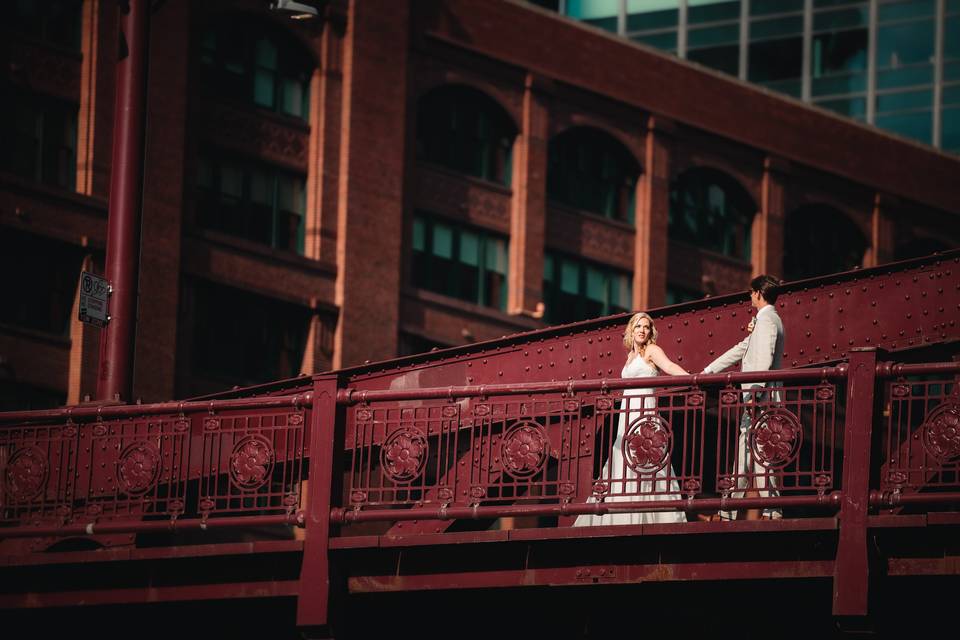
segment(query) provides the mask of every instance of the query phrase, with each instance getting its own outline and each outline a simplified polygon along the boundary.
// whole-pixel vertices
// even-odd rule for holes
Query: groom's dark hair
[[[768,304],[774,305],[779,294],[779,287],[782,283],[782,281],[772,276],[764,274],[756,277],[750,282],[751,291],[755,291],[759,293]]]

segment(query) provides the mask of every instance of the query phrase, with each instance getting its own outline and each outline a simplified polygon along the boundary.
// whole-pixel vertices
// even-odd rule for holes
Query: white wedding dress
[[[654,476],[650,473],[639,474],[627,465],[624,453],[624,439],[630,424],[645,414],[655,415],[657,403],[651,388],[625,389],[619,416],[618,425],[609,458],[603,468],[600,480],[608,485],[608,491],[603,503],[680,499],[681,495],[671,465],[666,463]],[[572,526],[591,526],[632,524],[683,523],[687,521],[684,513],[675,511],[662,512],[616,513],[601,515],[580,515]],[[636,378],[657,376],[657,369],[640,357],[636,357],[622,368],[621,378]],[[586,503],[597,503],[596,498],[592,495]]]

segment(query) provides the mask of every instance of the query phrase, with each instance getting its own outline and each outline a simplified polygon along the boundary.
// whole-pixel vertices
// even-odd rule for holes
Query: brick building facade
[[[770,272],[794,279],[960,246],[960,159],[577,24],[526,3],[482,0],[326,1],[314,20],[291,22],[259,0],[168,1],[152,14],[139,302],[134,395],[148,401],[193,396],[231,387],[489,338],[565,321],[741,290],[755,273]],[[5,409],[76,403],[95,391],[99,330],[77,322],[77,282],[80,269],[103,271],[111,151],[117,2],[60,0],[40,11],[8,8],[1,82],[7,99],[0,123],[6,141],[0,172],[0,256],[19,284],[0,323],[0,405]]]

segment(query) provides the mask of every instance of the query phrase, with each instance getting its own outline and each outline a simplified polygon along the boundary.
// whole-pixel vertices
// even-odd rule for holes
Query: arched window
[[[867,247],[867,240],[855,223],[837,209],[824,205],[807,205],[791,213],[786,220],[784,250],[784,277],[788,280],[793,280],[814,277],[852,269],[860,266]]]
[[[750,231],[756,206],[749,194],[735,179],[720,171],[707,168],[695,168],[682,173],[671,188],[669,214],[669,239],[681,241],[740,260],[749,261],[751,254]]]
[[[512,150],[517,131],[507,113],[492,99],[478,90],[464,86],[445,86],[433,90],[419,99],[417,117],[417,158],[421,160],[476,177],[509,186],[512,167]]]
[[[289,35],[268,30],[261,25],[242,19],[233,19],[207,28],[200,37],[199,51],[203,80],[208,88],[217,95],[251,103],[263,108],[307,120],[309,111],[309,83],[315,64],[310,54]]]
[[[550,199],[562,204],[617,220],[632,223],[635,200],[635,189],[640,170],[639,164],[627,148],[609,134],[594,128],[577,127],[560,134],[550,141],[548,155],[547,191]]]

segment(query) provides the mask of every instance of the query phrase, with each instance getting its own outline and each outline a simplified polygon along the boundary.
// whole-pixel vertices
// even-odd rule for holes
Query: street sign
[[[100,327],[104,327],[110,319],[108,312],[108,298],[112,291],[106,279],[92,273],[82,272],[80,282],[79,320]]]

